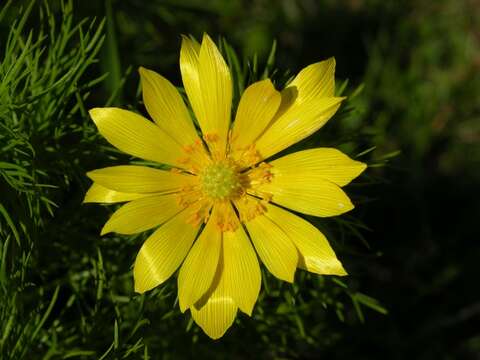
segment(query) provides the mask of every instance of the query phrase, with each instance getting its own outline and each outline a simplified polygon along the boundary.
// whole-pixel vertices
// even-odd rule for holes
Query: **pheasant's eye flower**
[[[361,173],[366,166],[331,148],[317,148],[296,152],[272,161],[267,160],[273,155],[317,131],[337,111],[343,98],[334,97],[334,58],[305,67],[284,90],[278,92],[269,80],[259,81],[249,86],[243,93],[234,117],[231,122],[232,81],[229,69],[214,43],[206,34],[201,45],[188,38],[183,38],[180,57],[180,67],[184,86],[198,126],[198,131],[180,94],[170,82],[153,71],[140,68],[144,103],[154,123],[135,113],[117,108],[96,108],[89,112],[102,135],[119,150],[146,160],[168,165],[172,168],[167,170],[144,166],[115,166],[92,171],[87,174],[94,182],[84,201],[105,203],[128,202],[115,212],[103,228],[101,233],[131,234],[157,228],[141,247],[134,265],[135,291],[142,293],[162,284],[178,269],[178,295],[181,312],[190,309],[194,321],[212,338],[220,338],[234,321],[238,309],[250,316],[260,290],[261,276],[257,255],[269,271],[279,279],[293,283],[296,267],[318,274],[347,275],[325,237],[316,227],[285,209],[320,217],[335,216],[351,210],[353,205],[341,188]]]

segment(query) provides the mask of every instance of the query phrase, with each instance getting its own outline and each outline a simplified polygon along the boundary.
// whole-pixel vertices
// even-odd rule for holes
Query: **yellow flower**
[[[335,216],[351,210],[354,206],[341,188],[361,173],[367,165],[351,159],[334,148],[317,148],[296,152],[271,161],[267,160],[273,155],[317,131],[337,111],[343,98],[334,96],[334,74],[335,62],[333,58],[305,67],[282,92],[276,90],[269,79],[253,83],[243,93],[233,122],[231,123],[232,81],[229,69],[214,43],[208,35],[204,35],[201,45],[189,38],[183,38],[180,56],[180,66],[183,83],[196,120],[195,125],[181,95],[170,82],[151,70],[140,68],[144,104],[154,123],[135,113],[117,108],[95,108],[89,112],[99,131],[109,142],[120,150],[136,157],[170,166],[170,170],[130,165],[109,167],[92,171],[87,174],[94,182],[86,195],[85,202],[113,203],[127,202],[114,213],[102,229],[101,233],[133,234],[157,227],[141,248],[136,258],[133,272],[136,292],[143,293],[163,283],[180,267],[178,278],[179,305],[182,312],[190,309],[193,318],[210,338],[220,338],[234,321],[238,309],[251,316],[261,285],[261,274],[257,255],[269,271],[279,279],[293,283],[296,267],[318,274],[347,275],[325,237],[316,227],[285,209],[320,217]]]

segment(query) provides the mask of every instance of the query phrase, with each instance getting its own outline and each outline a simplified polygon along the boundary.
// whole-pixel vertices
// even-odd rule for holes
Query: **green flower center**
[[[241,185],[238,174],[234,166],[223,163],[215,163],[205,168],[201,174],[201,179],[202,189],[207,196],[216,199],[225,199],[233,197],[237,194],[241,188]]]

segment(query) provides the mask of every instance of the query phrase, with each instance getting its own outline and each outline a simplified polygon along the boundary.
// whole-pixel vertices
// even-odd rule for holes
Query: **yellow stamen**
[[[272,182],[271,181],[273,177],[273,173],[269,170],[273,167],[271,165],[264,162],[263,162],[256,167],[252,169],[247,173],[250,185],[252,186],[264,184],[270,182]]]
[[[256,164],[262,160],[262,156],[260,154],[256,149],[255,144],[251,144],[251,145],[244,147],[229,148],[229,155],[237,159],[238,159],[238,164],[242,169],[246,169]]]
[[[243,222],[251,221],[256,217],[266,212],[267,210],[265,201],[251,197],[244,196],[241,200],[235,201],[235,205],[239,212],[240,216],[240,220]]]
[[[212,134],[206,134],[203,136],[204,140],[208,143],[213,143],[218,141],[219,139],[219,135],[215,133],[210,133]]]
[[[215,207],[217,211],[215,213],[215,222],[219,229],[223,232],[234,231],[238,228],[239,224],[238,218],[234,211],[232,206],[230,202],[216,202]]]
[[[234,203],[239,213],[241,221],[249,221],[262,214],[266,211],[266,204],[271,201],[272,195],[264,192],[260,193],[254,189],[259,185],[271,182],[273,175],[271,170],[272,166],[263,162],[246,172],[241,171],[250,165],[245,164],[257,163],[260,158],[253,145],[243,150],[243,157],[235,162],[232,158],[224,158],[215,157],[210,150],[212,157],[202,161],[198,166],[194,162],[195,157],[199,152],[204,150],[203,143],[199,140],[193,144],[184,147],[185,153],[189,155],[185,160],[190,169],[194,169],[193,173],[197,175],[195,183],[184,187],[178,194],[178,203],[183,207],[189,207],[191,212],[187,222],[195,226],[206,222],[209,217],[212,206],[215,210],[215,222],[221,232],[235,231],[240,224],[232,203]],[[206,134],[204,138],[210,149],[214,149],[219,139],[217,134]],[[257,199],[246,194],[248,192],[263,199]],[[173,172],[182,172],[178,169],[172,169]]]
[[[210,210],[212,206],[212,202],[208,200],[204,200],[202,201],[198,201],[192,204],[190,209],[191,213],[186,222],[198,227],[202,223],[206,223],[210,215]]]

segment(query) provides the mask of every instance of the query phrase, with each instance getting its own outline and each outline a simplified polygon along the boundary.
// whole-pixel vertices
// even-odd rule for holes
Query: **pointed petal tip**
[[[345,194],[346,197],[344,199],[340,200],[336,203],[336,207],[338,211],[338,213],[334,215],[320,216],[322,217],[326,217],[337,216],[348,212],[354,210],[355,206],[349,197]],[[343,191],[340,187],[338,188]]]
[[[257,302],[258,296],[259,296],[260,288],[259,288],[258,292],[255,297],[253,301],[236,301],[236,303],[240,311],[241,311],[250,317],[251,317],[254,309]]]
[[[336,259],[333,263],[328,266],[323,273],[323,275],[345,276],[349,275],[347,271],[345,269],[343,265],[340,261],[341,260]]]
[[[134,292],[139,294],[143,294],[146,290],[145,288],[140,286],[139,282],[137,280],[137,271],[136,266],[137,260],[135,260],[135,263],[133,267],[133,276],[134,288]],[[137,256],[138,258],[138,253]]]
[[[220,53],[220,52],[216,44],[213,40],[208,34],[209,33],[204,32],[202,36],[201,48],[208,47],[212,48]]]
[[[88,111],[89,114],[94,121],[96,120],[94,119],[102,109],[103,108],[95,107],[97,108],[93,108]]]
[[[311,266],[307,268],[305,265],[301,266],[299,264],[299,268],[308,272],[324,276],[338,276],[342,277],[344,276],[348,276],[349,274],[344,268],[342,264],[338,261],[337,260],[337,264],[318,268],[312,267]]]
[[[89,203],[89,192],[88,189],[84,196],[82,201],[81,202],[82,206],[83,205],[87,203]]]
[[[360,176],[368,167],[368,164],[367,164],[363,162],[354,160],[353,162],[354,162],[355,175],[353,176],[351,180],[344,185],[342,185],[342,187],[349,184],[352,181],[356,178]]]
[[[134,292],[139,294],[143,294],[148,291],[152,289],[153,287],[152,288],[144,287],[146,286],[139,283],[139,282],[135,280],[135,267],[133,271],[134,273]]]
[[[338,208],[343,211],[338,215],[354,210],[355,206],[350,200],[349,203],[346,204],[342,203],[338,203]]]
[[[89,110],[88,112],[91,118],[97,127],[98,129],[100,124],[104,118],[106,112],[112,108],[103,108],[97,107]]]
[[[254,306],[253,306],[249,308],[247,308],[239,306],[239,308],[242,312],[250,317],[252,316],[252,314]]]
[[[189,304],[186,302],[186,298],[181,291],[182,288],[179,286],[178,281],[178,276],[177,278],[177,298],[180,310],[183,313],[190,308],[193,304]]]
[[[330,275],[343,277],[344,276],[348,276],[349,274],[345,269],[339,260],[337,266],[331,268],[327,271],[321,274],[319,273],[321,275]]]
[[[346,96],[332,96],[333,99],[335,99],[335,101],[330,107],[331,109],[335,108],[336,109],[332,116],[333,117],[337,111],[342,105],[344,101],[348,99],[348,97]]]
[[[146,290],[143,290],[138,287],[137,286],[136,284],[134,287],[134,292],[141,295],[141,294],[145,293]]]
[[[202,37],[202,44],[204,40],[211,41],[213,42],[211,38],[208,34],[207,32],[203,32]]]
[[[214,340],[218,340],[223,337],[228,330],[231,326],[231,324],[225,328],[223,329],[213,329],[208,326],[206,326],[195,321],[200,328],[201,328],[205,335],[207,335],[210,339]]]
[[[155,72],[155,71],[142,66],[141,65],[138,69],[139,75],[140,73],[141,78],[145,78],[149,76],[151,76],[160,75]]]
[[[223,337],[223,335],[227,332],[225,331],[224,333],[220,334],[209,334],[204,330],[208,337],[212,338],[211,339],[216,341]]]
[[[189,56],[198,57],[200,49],[200,45],[195,38],[191,35],[186,35],[182,34],[181,37],[180,61],[181,68],[182,66],[182,59],[187,60]]]
[[[92,199],[91,190],[94,184],[92,184],[88,190],[87,190],[81,203],[82,205],[88,203],[92,203],[94,199]],[[88,177],[88,171],[85,175]]]
[[[270,78],[268,78],[258,81],[258,84],[264,84],[268,86],[269,87],[274,88],[272,89],[276,90],[274,85]]]
[[[89,179],[94,180],[93,178],[93,174],[92,173],[96,170],[92,170],[87,172],[86,171],[86,175]]]
[[[181,34],[181,45],[182,47],[188,44],[189,46],[190,44],[193,45],[194,43],[194,41],[192,39],[192,35]]]
[[[191,35],[181,34],[180,34],[182,42],[185,41],[191,41]]]
[[[105,226],[101,229],[100,236],[103,236],[111,232],[111,228],[110,230],[109,227]]]
[[[365,171],[368,167],[368,164],[364,163],[359,161],[358,164],[359,162],[359,166],[360,170],[359,175]]]
[[[294,281],[296,269],[295,270],[293,273],[286,275],[287,274],[282,274],[281,278],[279,275],[280,274],[273,275],[276,277],[281,280],[289,283],[292,284],[294,283]]]

